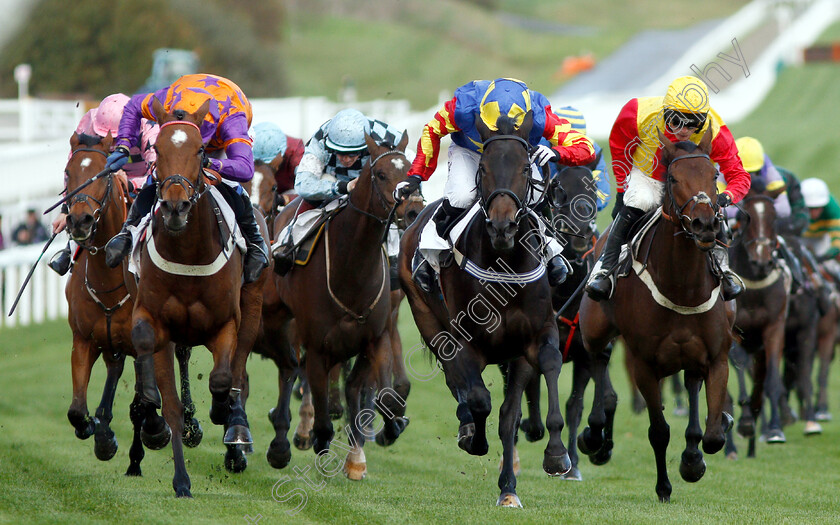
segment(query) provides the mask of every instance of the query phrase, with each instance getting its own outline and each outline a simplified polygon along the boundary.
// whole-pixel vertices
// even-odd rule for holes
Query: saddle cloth
[[[143,217],[137,226],[129,226],[129,230],[132,235],[132,241],[133,245],[131,254],[129,260],[129,270],[136,278],[140,278],[140,260],[143,246],[148,235],[151,235],[151,228],[152,224],[151,217],[158,211],[159,205],[156,201],[150,213]],[[209,191],[216,204],[219,208],[236,245],[244,255],[247,250],[247,245],[236,221],[234,212],[230,206],[221,194],[216,188],[211,186]]]
[[[616,278],[626,277],[632,269],[632,263],[634,259],[638,259],[638,254],[643,241],[649,232],[657,223],[661,217],[662,211],[661,206],[641,218],[633,227],[630,240],[627,244],[622,245],[616,271]]]

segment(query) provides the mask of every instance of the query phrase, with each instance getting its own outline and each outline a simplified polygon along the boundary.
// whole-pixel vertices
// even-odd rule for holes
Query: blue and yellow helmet
[[[531,100],[530,93],[525,83],[519,80],[508,78],[500,78],[491,82],[482,98],[480,105],[480,117],[486,126],[496,132],[498,116],[505,115],[513,119],[517,128],[521,125],[527,112],[531,110]]]

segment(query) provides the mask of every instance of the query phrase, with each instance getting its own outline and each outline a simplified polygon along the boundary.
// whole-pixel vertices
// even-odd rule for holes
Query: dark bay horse
[[[754,456],[755,442],[755,423],[764,403],[765,392],[771,408],[767,443],[784,443],[785,439],[782,429],[779,407],[783,389],[781,379],[781,366],[785,341],[785,324],[789,305],[790,277],[788,272],[778,265],[774,252],[778,245],[776,226],[776,211],[771,197],[751,191],[742,202],[743,211],[737,212],[736,234],[730,253],[731,268],[744,279],[747,290],[736,299],[737,307],[736,325],[743,335],[741,345],[747,353],[753,357],[753,385],[748,407],[744,407],[737,426],[738,433],[749,439],[749,457]],[[802,342],[807,348],[808,355],[812,357],[814,339],[812,335]]]
[[[306,379],[311,390],[313,423],[311,438],[315,453],[327,454],[334,434],[329,411],[329,373],[334,367],[356,357],[345,386],[350,442],[340,447],[348,451],[343,470],[349,479],[361,480],[367,471],[363,446],[369,431],[361,421],[372,419],[373,413],[363,412],[363,393],[375,384],[378,392],[375,403],[384,420],[384,425],[376,437],[378,443],[387,445],[395,442],[408,421],[404,418],[406,398],[394,390],[391,338],[388,328],[391,321],[390,280],[387,258],[383,252],[382,243],[397,204],[392,196],[396,184],[404,179],[409,166],[404,152],[409,137],[404,133],[400,144],[380,144],[366,134],[366,144],[372,160],[364,166],[345,207],[331,217],[325,226],[322,240],[316,245],[307,265],[297,267],[277,281],[282,310],[271,322],[280,334],[293,315],[297,338],[305,349]],[[285,432],[288,428],[288,397],[283,391],[279,404],[271,415],[277,434],[269,453],[269,461],[275,466],[283,466],[289,447]],[[277,232],[292,220],[297,207],[294,200],[278,217],[275,226]],[[288,364],[291,360],[287,358],[281,380],[290,391]]]
[[[103,247],[119,230],[125,218],[129,201],[128,188],[124,177],[112,173],[92,183],[68,202],[67,229],[69,236],[82,248],[67,284],[65,292],[68,303],[68,320],[73,336],[73,351],[71,357],[73,388],[73,399],[67,417],[76,430],[76,436],[84,440],[93,434],[95,438],[94,452],[100,460],[111,460],[118,448],[116,437],[110,428],[115,391],[123,370],[126,355],[136,356],[131,341],[131,319],[133,299],[125,285],[121,268],[111,269],[105,264]],[[103,169],[112,141],[110,134],[104,138],[75,134],[71,137],[71,156],[65,168],[68,191],[73,191]],[[135,397],[130,413],[134,428],[134,440],[130,450],[130,464],[126,475],[141,475],[140,463],[144,455],[141,435],[145,436],[150,448],[162,448],[169,439],[163,418],[153,409],[146,411],[140,410],[139,397]],[[92,368],[100,353],[106,365],[107,374],[102,397],[94,418],[89,417],[86,398]],[[195,447],[201,440],[201,427],[192,416],[195,411],[187,385],[181,385],[184,402],[192,411],[185,419],[185,443]],[[189,358],[188,348],[184,358],[180,359],[183,371]]]
[[[702,441],[705,453],[715,453],[724,446],[724,434],[733,420],[723,411],[728,373],[728,353],[733,337],[734,305],[727,305],[719,294],[721,282],[709,271],[707,252],[714,247],[719,218],[716,203],[715,168],[710,159],[711,133],[707,132],[698,145],[690,142],[672,143],[660,134],[663,161],[667,169],[660,220],[647,234],[634,263],[634,269],[627,278],[617,279],[614,296],[608,301],[596,302],[587,296],[583,298],[580,310],[580,325],[584,344],[594,359],[595,394],[589,424],[578,439],[579,450],[588,454],[598,453],[604,443],[606,382],[604,376],[608,361],[605,346],[620,333],[625,339],[627,352],[632,352],[634,379],[646,401],[650,421],[649,438],[655,456],[657,471],[656,492],[660,501],[669,502],[672,488],[667,473],[666,452],[671,432],[663,414],[660,390],[660,379],[684,370],[689,404],[689,422],[686,431],[686,447],[682,455],[680,473],[684,480],[695,483],[705,474],[705,462],[697,445]],[[701,430],[698,396],[704,382],[708,411],[705,434]],[[603,248],[605,236],[597,243],[597,251]]]
[[[456,263],[440,269],[441,294],[427,294],[417,287],[411,277],[411,263],[422,229],[437,207],[434,203],[424,210],[402,238],[399,263],[400,279],[422,337],[444,369],[447,385],[458,404],[456,414],[460,422],[458,445],[469,454],[482,456],[488,452],[486,424],[491,408],[491,396],[480,374],[487,365],[510,362],[507,373],[505,399],[500,410],[499,436],[504,446],[503,464],[498,483],[501,493],[496,505],[522,507],[515,490],[514,443],[521,413],[521,401],[523,390],[536,370],[545,377],[548,393],[547,427],[549,436],[542,467],[549,475],[558,476],[570,471],[571,464],[560,435],[563,425],[557,382],[562,363],[557,328],[551,304],[551,293],[541,255],[541,248],[534,245],[538,237],[536,219],[527,204],[532,196],[541,192],[532,179],[527,138],[533,123],[533,114],[529,111],[518,129],[506,115],[498,119],[498,133],[491,132],[478,118],[477,125],[484,145],[475,182],[480,207],[456,246]]]
[[[143,405],[159,406],[158,386],[163,400],[164,417],[171,428],[174,465],[173,487],[178,497],[191,497],[190,482],[184,460],[181,435],[184,408],[177,396],[171,352],[164,351],[173,343],[189,346],[205,345],[213,354],[214,366],[209,376],[209,385],[212,396],[210,416],[213,423],[226,425],[224,441],[228,448],[224,466],[237,473],[247,465],[241,448],[252,442],[240,393],[245,381],[245,365],[259,325],[265,272],[253,283],[242,286],[242,255],[233,245],[230,234],[216,211],[218,207],[208,194],[210,187],[201,169],[204,147],[199,128],[209,108],[209,100],[193,114],[178,110],[167,113],[156,98],[152,107],[161,129],[155,147],[157,152],[158,210],[153,216],[151,230],[141,252],[140,272],[132,321],[132,341],[138,356],[138,388]],[[264,236],[267,232],[261,215],[257,215]]]

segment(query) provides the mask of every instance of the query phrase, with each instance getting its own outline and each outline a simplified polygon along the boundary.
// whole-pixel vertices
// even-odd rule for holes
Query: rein
[[[113,172],[108,172],[106,176],[107,178],[107,183],[104,195],[100,200],[87,193],[81,192],[75,193],[71,198],[67,200],[68,207],[80,203],[86,204],[92,212],[94,219],[94,223],[91,229],[90,235],[82,242],[77,242],[78,245],[87,250],[92,254],[98,253],[105,245],[99,246],[91,245],[87,242],[95,237],[98,225],[100,220],[110,203],[114,199],[111,195],[114,184]],[[86,152],[99,154],[107,158],[108,154],[101,150],[92,148],[78,148],[71,153],[71,158],[78,153]],[[94,210],[89,201],[96,203],[98,207]],[[92,178],[85,182],[93,182]],[[124,208],[126,207],[125,203],[125,199],[123,199]],[[124,217],[127,211],[128,210],[124,209]],[[119,185],[119,189],[123,188]]]
[[[382,192],[379,186],[374,179],[373,168],[378,161],[387,156],[394,155],[401,155],[405,158],[405,153],[396,149],[392,149],[386,151],[379,155],[369,163],[370,176],[374,191],[383,209],[390,210],[386,218],[382,218],[365,210],[361,209],[354,204],[351,198],[347,199],[349,208],[376,221],[385,226],[385,230],[380,244],[386,243],[389,231],[388,225],[394,220],[396,212],[402,201],[395,201],[392,207],[387,198]]]

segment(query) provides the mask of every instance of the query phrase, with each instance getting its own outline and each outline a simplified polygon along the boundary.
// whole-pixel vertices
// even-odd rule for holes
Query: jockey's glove
[[[722,208],[723,208],[732,204],[732,198],[730,194],[726,192],[723,192],[717,195],[717,205]]]
[[[407,179],[398,183],[395,188],[393,195],[395,201],[400,201],[406,198],[419,189],[422,179],[419,175],[409,175]]]
[[[130,153],[128,148],[122,145],[116,147],[114,152],[109,155],[106,161],[106,166],[109,171],[115,172],[122,168],[126,164],[127,164],[130,157]]]
[[[560,156],[557,151],[547,146],[540,144],[535,147],[532,151],[530,159],[531,162],[536,164],[541,167],[550,161],[555,162],[560,161]]]
[[[340,195],[344,195],[348,194],[348,186],[349,182],[347,181],[337,181],[335,184],[334,189],[335,193],[339,194]]]
[[[615,219],[618,214],[624,206],[623,199],[624,201],[624,192],[618,192],[616,195],[615,203],[611,213],[611,219]]]

